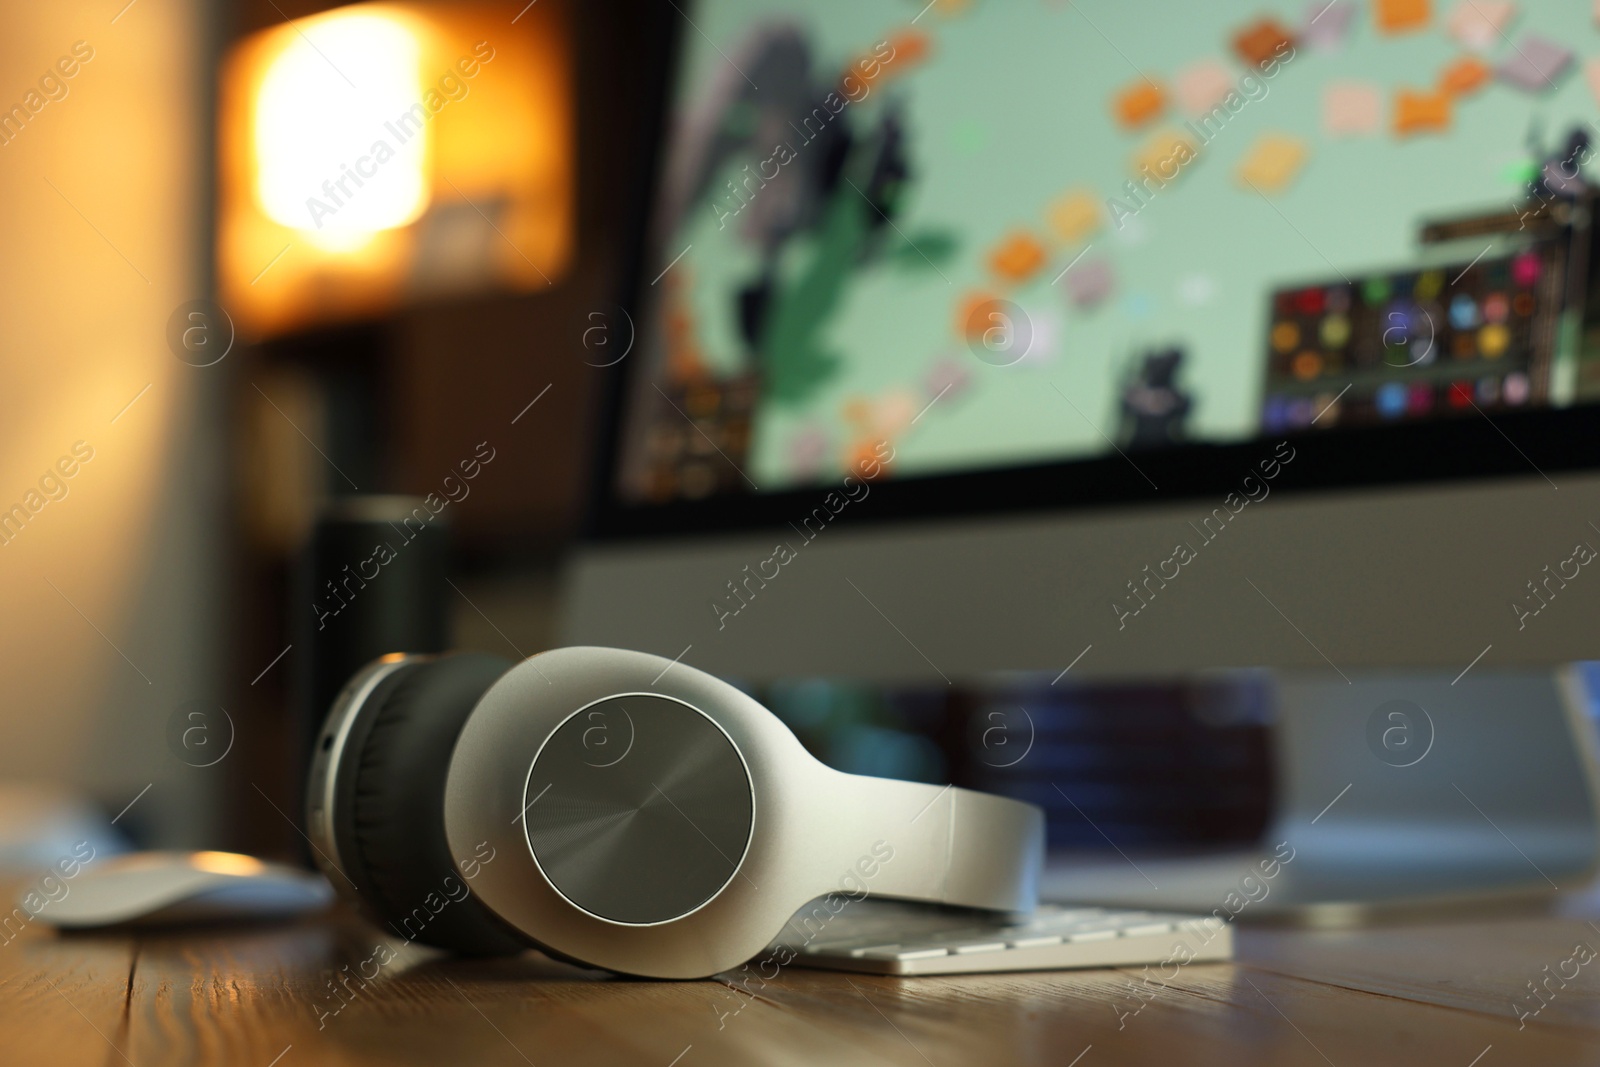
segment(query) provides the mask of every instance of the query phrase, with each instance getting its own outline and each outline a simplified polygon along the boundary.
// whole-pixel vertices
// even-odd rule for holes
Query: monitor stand
[[[1276,813],[1259,848],[1251,851],[1182,859],[1133,855],[1089,860],[1053,856],[1042,884],[1044,899],[1232,915],[1243,919],[1274,916],[1335,924],[1362,919],[1375,910],[1425,908],[1451,902],[1542,896],[1585,887],[1600,859],[1600,794],[1593,723],[1579,671],[1568,669],[1512,672],[1472,671],[1460,679],[1430,674],[1280,675],[1276,679],[1278,718],[1275,731]]]

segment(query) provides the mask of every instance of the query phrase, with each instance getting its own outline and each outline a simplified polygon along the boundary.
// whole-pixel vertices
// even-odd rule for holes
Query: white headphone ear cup
[[[530,943],[502,922],[471,892],[472,878],[488,855],[452,856],[444,831],[443,800],[445,779],[455,741],[481,695],[512,665],[508,660],[488,655],[452,655],[402,668],[392,684],[373,696],[377,704],[363,713],[362,729],[344,771],[351,776],[339,791],[342,802],[334,817],[346,871],[368,913],[386,930],[404,938],[470,955],[501,955],[522,952]]]

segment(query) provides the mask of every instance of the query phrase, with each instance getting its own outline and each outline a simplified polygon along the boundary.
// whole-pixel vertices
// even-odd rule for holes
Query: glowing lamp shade
[[[482,292],[539,290],[555,283],[567,269],[573,248],[572,101],[568,36],[561,5],[520,3],[357,3],[243,38],[225,56],[219,88],[217,269],[220,300],[243,336],[260,338],[326,323],[375,318],[408,303]]]
[[[313,236],[328,234],[330,247],[348,247],[375,231],[406,225],[419,217],[429,202],[428,165],[429,128],[424,121],[406,125],[410,136],[402,142],[384,126],[406,116],[424,98],[420,46],[413,28],[392,16],[353,10],[336,13],[319,28],[317,44],[298,36],[270,62],[257,88],[253,134],[257,168],[255,186],[259,205],[270,219]]]

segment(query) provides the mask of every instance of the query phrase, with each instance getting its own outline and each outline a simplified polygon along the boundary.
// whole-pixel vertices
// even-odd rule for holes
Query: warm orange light
[[[203,851],[191,854],[190,861],[194,867],[212,873],[242,876],[251,876],[265,871],[265,865],[259,860],[249,856],[234,853],[215,851]]]
[[[471,291],[540,289],[562,275],[571,256],[573,225],[571,91],[565,27],[558,10],[516,4],[410,3],[355,4],[253,35],[232,49],[224,64],[220,90],[218,264],[220,298],[244,335],[260,337],[319,323],[379,316],[408,301]]]
[[[313,28],[317,40],[297,35],[273,58],[260,79],[252,104],[256,200],[270,219],[316,238],[325,236],[330,247],[351,247],[377,231],[408,224],[420,216],[428,203],[429,127],[424,116],[420,45],[414,28],[394,16],[354,9],[332,13]]]

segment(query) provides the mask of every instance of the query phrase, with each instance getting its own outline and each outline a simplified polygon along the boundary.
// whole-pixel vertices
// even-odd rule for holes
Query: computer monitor
[[[941,684],[1003,670],[1121,678],[1259,665],[1350,673],[1392,667],[1465,670],[1593,658],[1591,561],[1600,534],[1600,341],[1590,281],[1594,86],[1570,46],[1595,34],[1591,4],[1433,5],[1275,2],[1035,4],[710,0],[684,6],[632,284],[621,303],[584,323],[585,358],[609,377],[611,409],[589,535],[568,572],[565,639],[640,648],[750,681],[814,674]]]

